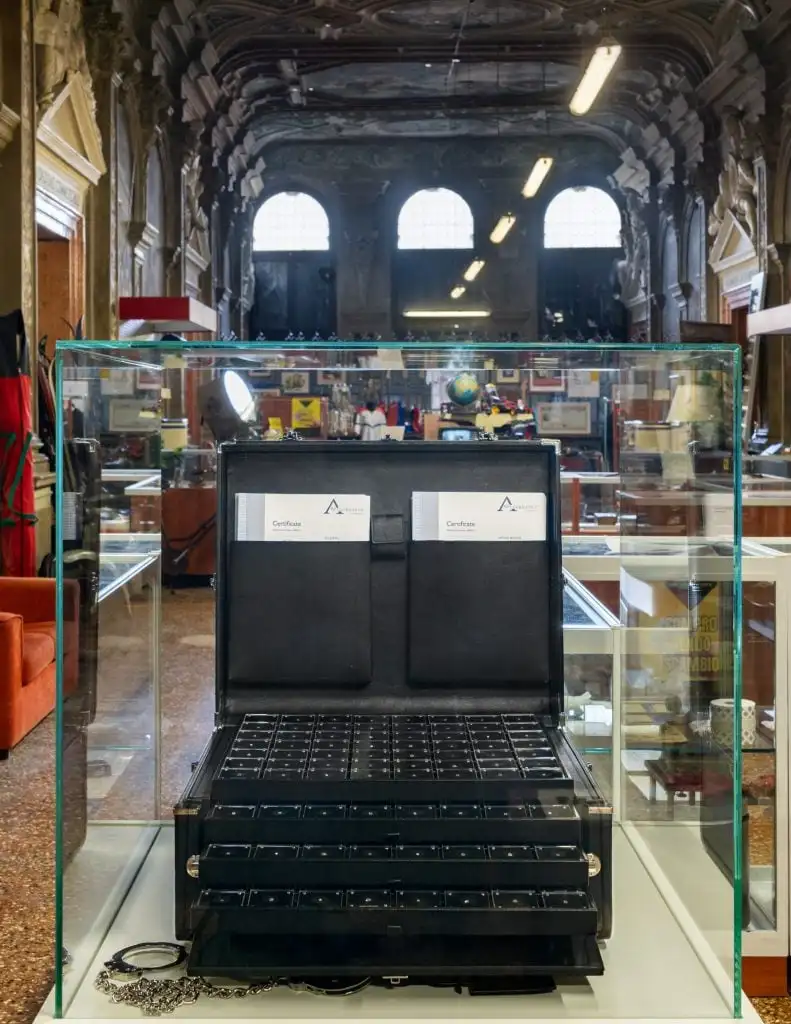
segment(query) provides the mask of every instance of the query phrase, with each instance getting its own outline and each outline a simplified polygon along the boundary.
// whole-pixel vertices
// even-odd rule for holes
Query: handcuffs
[[[202,996],[224,1000],[238,999],[271,991],[281,984],[295,992],[306,992],[317,995],[340,996],[356,995],[370,985],[371,978],[347,979],[334,979],[315,981],[309,979],[295,980],[273,978],[266,981],[240,986],[216,986],[203,978],[183,976],[158,980],[147,978],[146,974],[166,971],[183,964],[187,956],[186,948],[175,942],[142,942],[127,947],[115,953],[104,965],[94,982],[94,987],[108,997],[112,1003],[125,1005],[141,1010],[145,1016],[160,1016],[172,1013],[182,1005],[192,1005]],[[143,966],[132,963],[128,957],[142,954],[161,953],[164,961]]]
[[[165,971],[183,964],[187,957],[187,951],[180,943],[162,942],[141,942],[126,947],[114,953],[110,959],[104,963],[104,969],[111,974],[124,977],[141,976],[148,973]],[[162,963],[157,963],[141,965],[131,962],[128,958],[135,955],[161,953],[165,959]]]

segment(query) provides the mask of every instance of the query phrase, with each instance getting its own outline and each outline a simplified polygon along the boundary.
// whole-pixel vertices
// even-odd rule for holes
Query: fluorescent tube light
[[[516,217],[511,214],[504,214],[499,220],[490,234],[490,241],[494,244],[499,244],[502,242],[516,222]]]
[[[612,71],[622,52],[622,47],[615,42],[609,42],[598,47],[593,54],[581,81],[570,103],[570,111],[573,115],[580,116],[588,113]]]
[[[452,320],[462,318],[470,319],[473,318],[488,318],[491,314],[491,310],[473,309],[429,309],[425,310],[415,309],[408,309],[403,312],[404,317],[414,319],[447,319]]]
[[[464,272],[463,275],[464,280],[471,283],[478,275],[485,265],[485,260],[481,259],[475,259]]]
[[[454,287],[450,293],[450,297],[455,300],[461,298],[465,293],[467,289],[463,286],[459,285]]]
[[[552,167],[554,162],[554,158],[545,156],[538,158],[522,190],[522,195],[526,198],[533,198],[538,192]]]

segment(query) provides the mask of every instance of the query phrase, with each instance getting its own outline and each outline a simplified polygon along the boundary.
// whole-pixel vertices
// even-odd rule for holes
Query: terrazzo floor
[[[0,1024],[30,1024],[52,985],[54,912],[54,720],[52,716],[31,733],[0,766]],[[154,704],[149,682],[152,644],[151,593],[145,590],[132,597],[124,593],[101,606],[98,710],[89,730],[89,760],[105,762],[113,773],[107,777],[95,773],[88,779],[90,819],[109,821],[151,819],[156,816]],[[162,593],[162,621],[159,648],[161,688],[161,791],[158,801],[166,815],[181,794],[214,722],[213,593],[204,589]],[[763,999],[755,1004],[763,1019],[771,1024],[791,1023],[791,999]],[[763,862],[771,842],[771,822],[756,832],[756,863]],[[66,913],[76,914],[81,895],[66,885]],[[642,798],[636,790],[630,797],[632,812]],[[97,877],[91,883],[101,887],[104,879]]]
[[[53,982],[55,763],[55,716],[48,717],[0,765],[0,1024],[30,1024],[43,1002]],[[152,633],[150,593],[144,592],[129,601],[124,594],[101,605],[99,675],[101,683],[96,717],[89,730],[89,759],[107,761],[121,757],[127,762],[103,799],[89,801],[91,819],[107,821],[154,817],[155,809],[153,729],[153,699],[148,684]],[[163,592],[160,649],[162,736],[161,742],[162,776],[161,807],[168,809],[177,801],[213,725],[213,594],[203,591]],[[76,914],[81,895],[66,885],[65,912]],[[101,789],[105,779],[89,779],[89,794]],[[94,877],[90,884],[101,887],[103,879]],[[119,741],[126,735],[126,749]]]
[[[763,1021],[767,1024],[791,1024],[791,999],[787,998],[779,999],[767,999],[753,999],[753,1005]]]

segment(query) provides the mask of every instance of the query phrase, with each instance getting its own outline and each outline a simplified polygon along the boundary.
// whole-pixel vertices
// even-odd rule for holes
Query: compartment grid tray
[[[485,781],[528,781],[538,784],[555,783],[569,779],[540,722],[534,715],[435,715],[429,716],[281,715],[247,714],[241,724],[230,749],[214,777],[220,781],[314,782],[365,781],[372,782]]]
[[[203,843],[367,844],[395,845],[418,843],[552,844],[580,845],[582,836],[581,819],[573,803],[558,803],[554,800],[549,803],[418,803],[408,804],[386,803],[216,803],[208,807],[202,822]]]
[[[193,925],[200,927],[209,921],[236,933],[301,935],[322,934],[379,934],[395,938],[399,935],[461,934],[480,935],[554,935],[595,934],[597,913],[590,895],[581,889],[430,889],[424,888],[398,889],[380,888],[250,889],[202,889],[192,908]]]

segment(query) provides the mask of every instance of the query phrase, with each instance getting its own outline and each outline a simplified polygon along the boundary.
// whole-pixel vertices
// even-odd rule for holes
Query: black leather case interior
[[[542,443],[372,444],[244,442],[223,446],[220,459],[217,603],[217,727],[176,813],[176,929],[181,938],[193,938],[192,972],[258,979],[278,972],[409,974],[458,979],[481,975],[594,974],[603,970],[597,943],[610,929],[610,811],[560,726],[563,695],[562,593],[557,452]],[[412,495],[421,490],[545,494],[547,517],[545,541],[452,543],[412,540]],[[370,494],[372,538],[366,543],[283,543],[239,540],[235,531],[237,494]],[[589,862],[602,864],[591,877]]]

